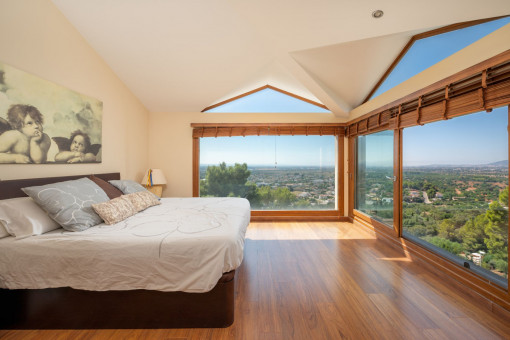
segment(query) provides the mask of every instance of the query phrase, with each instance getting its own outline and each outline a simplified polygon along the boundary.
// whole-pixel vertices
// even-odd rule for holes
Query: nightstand
[[[161,197],[162,193],[162,185],[145,186],[144,184],[144,186],[146,189],[159,197]]]

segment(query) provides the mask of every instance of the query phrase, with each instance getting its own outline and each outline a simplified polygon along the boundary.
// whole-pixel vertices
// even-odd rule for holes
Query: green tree
[[[256,188],[255,184],[246,182],[251,173],[248,169],[246,163],[242,164],[237,163],[233,166],[227,166],[225,162],[219,164],[219,166],[209,166],[206,171],[205,180],[200,183],[200,191],[202,196],[229,197],[241,197],[248,198],[255,195]]]
[[[430,243],[435,245],[453,254],[458,255],[462,252],[463,252],[463,247],[461,243],[455,242],[436,236],[428,238],[424,239]]]
[[[259,208],[273,208],[290,207],[293,203],[297,201],[296,196],[286,187],[280,187],[273,189],[268,186],[263,186],[256,189],[255,197],[254,197],[252,202],[252,206]]]
[[[489,251],[494,254],[499,253],[507,253],[508,239],[508,211],[501,205],[499,201],[495,201],[490,204],[486,214],[488,221],[488,223],[485,228],[486,237],[484,241]]]
[[[279,187],[275,189],[274,190],[273,196],[274,200],[274,206],[279,207],[285,207],[289,206],[298,199],[296,199],[296,198],[287,187]]]
[[[480,214],[474,218],[467,221],[465,225],[460,228],[458,232],[459,238],[462,242],[466,250],[470,252],[476,252],[482,250],[486,251],[487,249],[484,242],[485,234],[485,228],[489,221],[488,220],[485,214]]]
[[[456,239],[456,230],[454,221],[451,219],[444,219],[440,224],[438,228],[438,236],[445,239],[452,240],[452,241]]]
[[[491,203],[486,213],[486,215],[488,222],[485,228],[486,237],[484,240],[488,250],[489,250],[490,259],[488,262],[492,268],[494,268],[508,275],[508,187],[499,194],[499,200]]]

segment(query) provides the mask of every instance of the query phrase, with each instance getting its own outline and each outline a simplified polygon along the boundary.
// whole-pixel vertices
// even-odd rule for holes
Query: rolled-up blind
[[[459,80],[444,85],[444,81],[438,82],[438,86],[413,98],[406,98],[396,102],[394,106],[377,111],[368,116],[349,124],[347,133],[350,137],[371,132],[375,130],[404,128],[450,118],[484,110],[489,111],[497,107],[510,104],[510,59],[510,54],[507,50],[508,58],[502,63],[499,57],[499,63],[464,77]]]
[[[300,124],[226,124],[192,123],[193,133],[193,138],[212,137],[252,136],[256,135],[260,136],[265,135],[329,135],[344,136],[346,127],[345,124],[327,123],[322,124],[318,123]]]

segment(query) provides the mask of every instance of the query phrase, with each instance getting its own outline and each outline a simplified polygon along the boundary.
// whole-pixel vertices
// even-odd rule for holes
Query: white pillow
[[[7,231],[2,221],[0,219],[0,238],[4,238],[5,237],[10,236],[10,235]]]
[[[22,238],[34,235],[38,235],[60,228],[60,225],[49,217],[43,209],[38,206],[32,198],[28,197],[20,197],[18,198],[0,200],[0,219],[8,233],[18,238]]]

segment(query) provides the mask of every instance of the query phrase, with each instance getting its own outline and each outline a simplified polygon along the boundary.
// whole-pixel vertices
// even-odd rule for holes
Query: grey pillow
[[[49,216],[62,226],[65,229],[69,231],[82,231],[102,222],[102,220],[95,212],[92,207],[92,204],[108,201],[109,199],[105,192],[96,184],[88,178],[80,178],[82,179],[60,182],[46,185],[23,188],[22,190],[47,212]]]
[[[132,180],[111,180],[108,182],[123,192],[123,194],[129,194],[137,192],[146,191],[148,191],[142,185]]]

